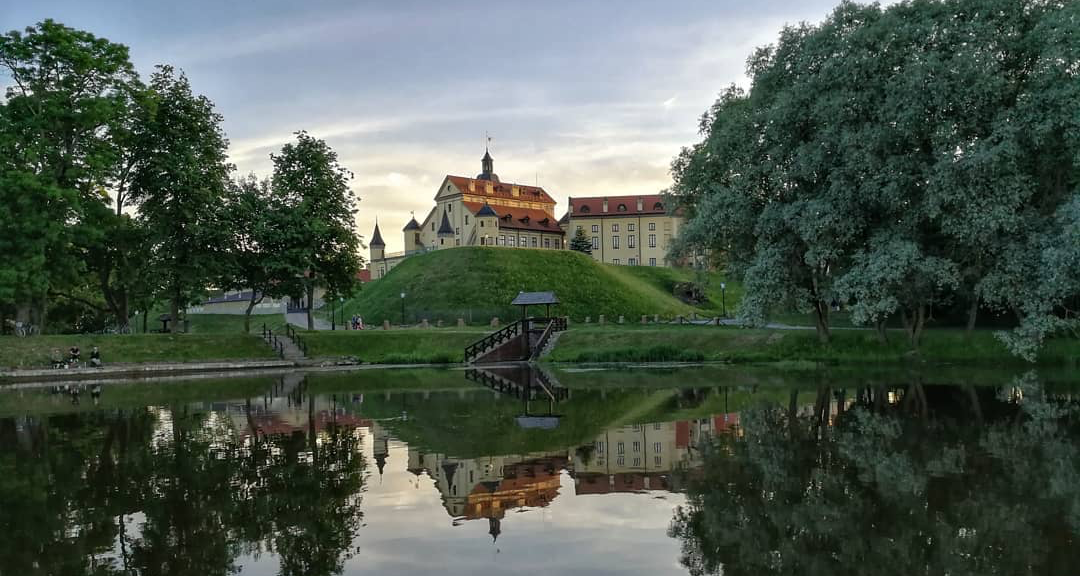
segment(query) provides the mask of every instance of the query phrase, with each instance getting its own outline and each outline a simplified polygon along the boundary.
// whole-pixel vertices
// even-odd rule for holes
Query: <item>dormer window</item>
[[[654,210],[663,210],[664,208],[662,202],[658,202],[654,204]]]
[[[589,207],[586,205],[587,206],[582,206],[579,211],[582,213],[588,213],[591,211]]]
[[[617,208],[617,211],[620,212],[626,212],[627,210],[627,208],[625,204],[619,204]]]

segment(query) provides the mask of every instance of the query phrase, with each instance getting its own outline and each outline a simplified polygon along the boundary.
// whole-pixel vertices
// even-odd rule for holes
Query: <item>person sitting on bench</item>
[[[80,360],[81,354],[80,348],[76,344],[69,349],[69,365],[72,367],[77,367]]]
[[[58,348],[53,348],[50,354],[50,363],[52,368],[55,369],[65,368],[66,365],[62,356]]]
[[[93,346],[92,351],[90,355],[90,363],[91,367],[98,368],[102,367],[102,362],[99,350],[97,346]]]

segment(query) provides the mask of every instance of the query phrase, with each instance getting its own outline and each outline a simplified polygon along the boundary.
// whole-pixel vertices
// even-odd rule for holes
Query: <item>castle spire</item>
[[[374,247],[385,247],[385,244],[381,236],[377,219],[376,220],[375,228],[374,230],[371,241],[369,242],[369,246]]]

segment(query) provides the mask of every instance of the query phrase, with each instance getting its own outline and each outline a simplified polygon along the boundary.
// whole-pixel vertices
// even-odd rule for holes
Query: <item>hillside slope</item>
[[[453,323],[458,317],[474,324],[486,324],[494,315],[504,320],[517,318],[521,311],[508,305],[519,291],[555,291],[563,304],[552,314],[568,315],[575,321],[604,314],[612,322],[621,314],[631,323],[644,315],[661,314],[669,317],[696,311],[711,314],[720,308],[719,302],[695,309],[672,296],[671,287],[675,282],[690,279],[690,271],[659,268],[639,269],[599,264],[584,254],[561,250],[519,250],[505,248],[461,247],[437,251],[408,258],[384,277],[363,286],[362,291],[345,306],[346,315],[359,314],[369,323],[401,322],[402,310],[400,294],[405,293],[405,322],[414,323],[424,318]],[[535,308],[530,313],[543,314],[543,309]],[[734,305],[729,297],[728,310]]]

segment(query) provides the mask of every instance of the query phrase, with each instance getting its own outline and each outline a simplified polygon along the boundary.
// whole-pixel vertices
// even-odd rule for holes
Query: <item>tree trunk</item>
[[[925,305],[920,304],[915,311],[912,321],[910,331],[910,343],[913,350],[918,350],[926,320],[926,314],[927,310]]]
[[[146,334],[148,330],[148,316],[149,310],[144,308],[142,316],[143,323],[142,321],[142,334]]]
[[[249,303],[245,311],[244,326],[244,333],[250,333],[250,319],[253,308],[263,300],[263,296],[261,294],[257,299],[256,296],[257,292],[253,289]]]
[[[968,312],[968,317],[965,334],[965,339],[970,340],[977,321],[977,315],[979,307],[979,301],[978,296],[973,296],[973,300]]]
[[[881,319],[876,322],[875,325],[877,336],[879,343],[886,345],[889,343],[887,329],[887,318],[885,319]]]
[[[180,297],[178,289],[170,301],[170,319],[171,317],[170,333],[179,333],[179,327],[180,319],[179,320]]]
[[[313,308],[314,306],[314,283],[310,281],[306,287],[307,295],[307,330],[314,330]]]
[[[816,331],[820,344],[828,344],[830,340],[829,321],[829,312],[828,303],[819,300],[815,304],[815,311],[814,311]]]

